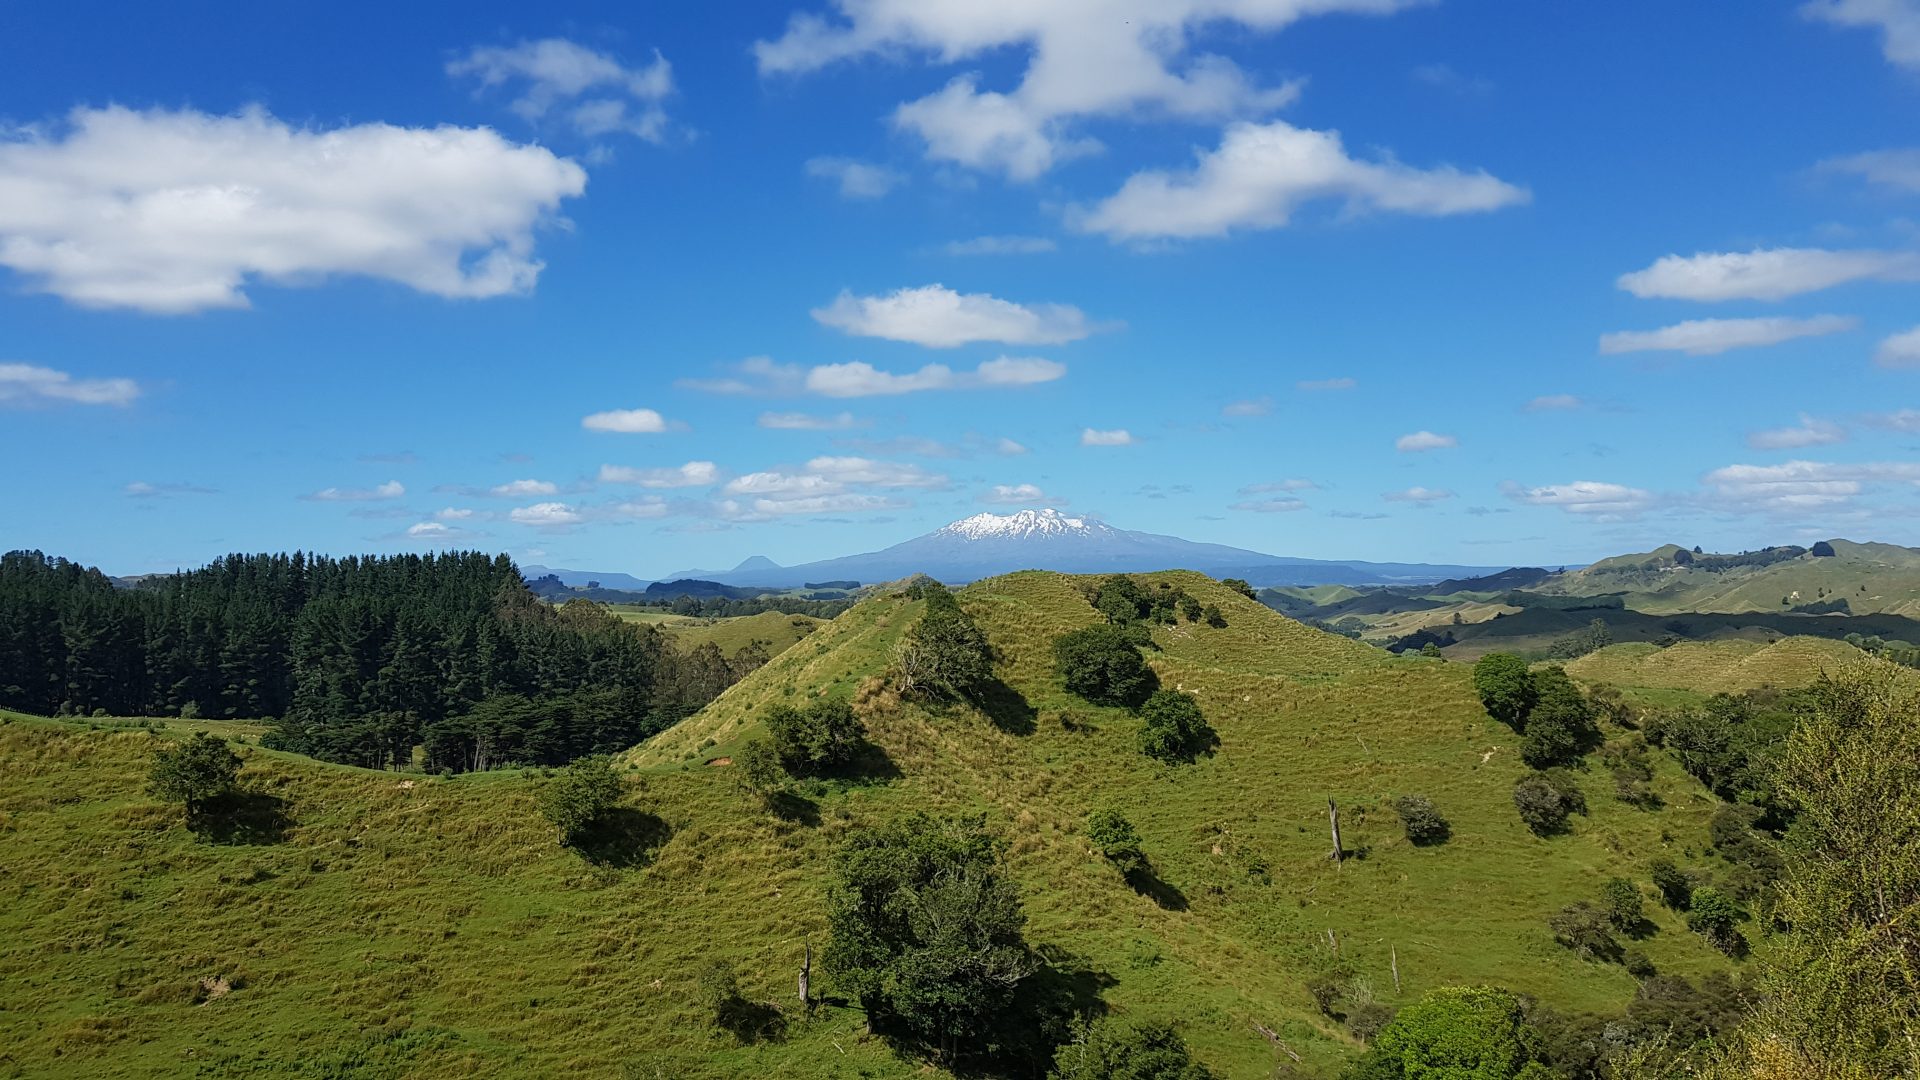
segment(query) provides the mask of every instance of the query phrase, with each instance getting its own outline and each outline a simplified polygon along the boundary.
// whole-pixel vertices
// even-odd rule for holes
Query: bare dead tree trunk
[[[1390,960],[1392,976],[1396,994],[1401,993],[1401,984],[1397,964],[1397,947],[1390,946]]]
[[[812,986],[812,972],[814,972],[814,943],[804,942],[806,946],[806,959],[801,960],[801,1003],[806,1011],[806,1015],[814,1014],[814,986]],[[1393,988],[1401,988],[1397,981]]]
[[[1336,863],[1342,863],[1344,858],[1337,807],[1334,800],[1329,798],[1328,808],[1333,846],[1332,856]]]

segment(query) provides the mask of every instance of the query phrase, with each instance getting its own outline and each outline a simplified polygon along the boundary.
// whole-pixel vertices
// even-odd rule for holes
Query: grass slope
[[[1624,689],[1687,690],[1705,694],[1732,693],[1763,688],[1792,689],[1812,684],[1824,673],[1861,658],[1860,651],[1842,642],[1810,637],[1789,637],[1770,644],[1750,640],[1682,641],[1664,649],[1648,643],[1631,643],[1609,646],[1565,665],[1568,673],[1583,681],[1609,683]]]
[[[775,610],[753,615],[665,624],[661,627],[682,651],[689,651],[708,641],[715,642],[725,654],[732,656],[752,642],[758,641],[765,645],[770,655],[776,655],[802,640],[827,622],[811,616],[784,614]]]
[[[815,784],[810,817],[776,820],[736,792],[728,769],[705,764],[736,749],[765,705],[819,691],[849,695],[885,664],[920,605],[893,596],[867,600],[780,655],[695,717],[636,750],[632,866],[594,866],[559,848],[533,808],[539,777],[514,771],[443,779],[359,771],[247,747],[245,778],[284,804],[292,824],[279,844],[199,843],[141,789],[158,736],[20,719],[0,728],[0,891],[0,1076],[372,1076],[908,1077],[935,1072],[858,1036],[859,1015],[832,1007],[803,1022],[791,998],[803,940],[822,943],[825,860],[848,829],[915,809],[982,811],[1010,838],[1009,866],[1027,895],[1030,941],[1101,974],[1114,1011],[1179,1021],[1198,1055],[1228,1078],[1269,1076],[1275,1053],[1250,1022],[1272,1025],[1316,1075],[1330,1075],[1358,1047],[1312,1008],[1301,981],[1333,959],[1327,935],[1380,999],[1401,1004],[1442,983],[1502,983],[1563,1009],[1617,1009],[1634,991],[1620,967],[1580,962],[1552,942],[1544,917],[1661,854],[1699,865],[1712,800],[1667,761],[1655,781],[1667,809],[1645,813],[1612,801],[1604,771],[1585,780],[1593,810],[1568,836],[1540,840],[1521,827],[1508,796],[1521,767],[1512,734],[1480,711],[1463,665],[1399,658],[1300,625],[1194,574],[1149,575],[1222,607],[1230,626],[1159,629],[1153,663],[1165,684],[1197,693],[1223,741],[1216,756],[1188,767],[1160,767],[1135,751],[1136,720],[1065,696],[1051,671],[1051,637],[1096,619],[1069,577],[1031,572],[975,583],[959,595],[1002,654],[998,672],[1027,703],[934,711],[865,695],[868,732],[901,774],[889,782]],[[748,996],[787,1003],[787,1039],[743,1048],[708,1032],[695,1004],[695,974],[714,957],[735,962]],[[1087,812],[1116,806],[1138,825],[1161,887],[1137,894],[1078,835]],[[1659,933],[1640,945],[1664,970],[1696,975],[1725,962],[1652,902]],[[1431,795],[1456,837],[1441,848],[1410,847],[1384,800],[1407,791]],[[1327,798],[1339,800],[1349,861],[1327,859]],[[200,978],[238,978],[231,994],[198,1003]]]

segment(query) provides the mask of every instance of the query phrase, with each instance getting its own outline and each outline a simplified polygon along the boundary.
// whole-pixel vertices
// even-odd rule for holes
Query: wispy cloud
[[[1686,257],[1669,254],[1644,269],[1622,275],[1616,282],[1620,288],[1638,297],[1716,302],[1742,299],[1776,301],[1861,280],[1913,280],[1920,277],[1920,254],[1909,252],[1780,248],[1730,253],[1701,253]]]
[[[850,411],[826,416],[795,412],[762,412],[756,422],[760,428],[774,430],[825,431],[844,430],[862,426],[861,422]]]
[[[1273,407],[1273,400],[1269,395],[1256,398],[1239,400],[1228,404],[1222,408],[1222,415],[1230,417],[1249,417],[1269,415]]]
[[[326,502],[358,502],[392,500],[404,497],[406,490],[403,484],[395,479],[369,489],[330,487],[302,496],[303,500]]]
[[[905,175],[888,167],[843,157],[816,157],[806,161],[805,170],[809,176],[833,181],[838,187],[841,197],[853,200],[869,200],[882,198],[907,180]]]
[[[1401,452],[1423,452],[1457,447],[1459,441],[1455,436],[1435,433],[1427,430],[1421,430],[1401,436],[1395,441],[1395,449]]]
[[[65,372],[24,363],[0,362],[0,405],[100,405],[124,407],[131,404],[141,393],[138,384],[128,378],[77,379]]]
[[[655,143],[664,141],[670,127],[664,103],[675,93],[671,66],[656,49],[649,63],[629,67],[612,56],[566,39],[550,38],[503,46],[478,46],[446,66],[450,77],[475,79],[483,91],[511,85],[520,91],[508,108],[530,123],[556,118],[587,138],[625,132]]]
[[[1086,428],[1082,431],[1080,442],[1082,446],[1097,447],[1113,447],[1133,445],[1136,439],[1127,429],[1117,429],[1103,430]]]
[[[1860,324],[1858,318],[1833,315],[1820,315],[1806,318],[1774,317],[1693,320],[1650,331],[1624,331],[1605,334],[1600,338],[1599,351],[1604,355],[1649,351],[1676,351],[1695,356],[1713,355],[1740,348],[1769,346],[1800,338],[1823,336],[1852,330]]]
[[[1357,385],[1356,380],[1350,377],[1336,377],[1316,380],[1303,380],[1296,383],[1296,389],[1303,392],[1317,392],[1342,391],[1354,389]]]
[[[988,235],[950,242],[942,248],[945,254],[956,256],[1024,255],[1050,253],[1057,250],[1057,243],[1051,238],[1035,236],[1011,235]]]
[[[711,486],[720,480],[720,469],[712,461],[690,461],[677,467],[641,468],[604,464],[599,469],[598,480],[603,483],[629,485],[660,489]]]
[[[1837,423],[1802,414],[1796,426],[1754,431],[1747,436],[1748,446],[1761,450],[1795,449],[1840,443],[1847,439],[1847,431]]]
[[[1571,394],[1557,394],[1537,397],[1527,403],[1524,411],[1533,412],[1578,410],[1585,404],[1579,397]]]

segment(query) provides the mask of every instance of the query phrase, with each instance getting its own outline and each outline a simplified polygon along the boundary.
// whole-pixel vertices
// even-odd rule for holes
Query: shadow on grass
[[[672,835],[671,827],[659,816],[622,806],[609,811],[594,822],[573,845],[582,857],[596,865],[620,868],[640,867],[650,864],[658,850]]]
[[[1172,911],[1186,911],[1189,906],[1188,899],[1180,889],[1162,879],[1150,864],[1145,867],[1127,872],[1124,876],[1127,883],[1139,894],[1150,898],[1162,909]]]
[[[827,778],[855,784],[885,784],[901,778],[904,774],[883,748],[863,738],[856,754],[846,766],[836,770]]]
[[[720,1004],[716,1009],[715,1023],[742,1046],[762,1042],[780,1042],[785,1040],[787,1020],[780,1010],[770,1004],[748,1000],[743,997],[736,997]]]
[[[781,820],[810,827],[818,826],[821,821],[818,801],[791,791],[781,791],[769,795],[764,800],[768,811]]]
[[[295,824],[289,813],[289,803],[279,796],[257,791],[240,790],[206,801],[188,815],[188,828],[201,839],[210,843],[228,845],[274,845],[284,841],[288,830]]]
[[[1018,736],[1029,736],[1036,730],[1038,711],[1017,691],[998,677],[989,680],[974,692],[970,699],[972,704],[988,717],[995,726],[1006,733]]]

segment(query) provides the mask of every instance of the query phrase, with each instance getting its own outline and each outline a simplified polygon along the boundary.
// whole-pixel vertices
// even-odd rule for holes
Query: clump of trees
[[[1431,799],[1424,795],[1410,794],[1395,798],[1392,805],[1402,822],[1407,839],[1417,846],[1427,846],[1445,843],[1451,836],[1450,824],[1434,805]]]
[[[886,1027],[922,1042],[947,1063],[994,1040],[996,1026],[1008,1021],[1022,986],[1040,966],[1023,938],[1025,918],[1017,888],[999,866],[1005,843],[986,829],[983,817],[938,817],[917,814],[851,834],[835,854],[827,898],[830,939],[822,958],[824,971],[838,988],[855,998],[867,1013],[869,1028]]]
[[[1522,741],[1521,756],[1528,765],[1539,770],[1572,763],[1600,742],[1594,709],[1581,689],[1557,666],[1530,673],[1533,689],[1533,703],[1521,723]]]
[[[1086,837],[1098,852],[1125,875],[1138,873],[1147,869],[1148,861],[1140,845],[1140,838],[1132,823],[1116,809],[1100,809],[1089,815],[1085,828]]]
[[[1435,1080],[1456,1077],[1478,1080],[1550,1080],[1554,1077],[1541,1034],[1528,1022],[1520,999],[1508,991],[1484,987],[1442,987],[1426,993],[1420,1000],[1402,1009],[1375,1037],[1366,1053],[1343,1074],[1343,1080]]]
[[[1190,624],[1205,624],[1214,628],[1224,628],[1227,623],[1218,605],[1204,604],[1181,587],[1168,582],[1161,582],[1150,590],[1130,575],[1114,574],[1082,588],[1089,602],[1112,625],[1129,626],[1137,624],[1176,626],[1183,618]]]
[[[1153,692],[1139,708],[1142,724],[1139,735],[1140,750],[1148,756],[1169,764],[1192,763],[1199,755],[1210,754],[1219,743],[1218,734],[1207,724],[1196,697],[1185,692],[1165,689]]]
[[[1596,960],[1618,959],[1622,950],[1612,935],[1612,927],[1607,911],[1585,900],[1573,902],[1548,919],[1556,941],[1585,959]]]
[[[1182,1038],[1170,1023],[1151,1021],[1129,1021],[1109,1017],[1082,1021],[1075,1024],[1071,1040],[1057,1050],[1049,1080],[1213,1080],[1214,1074],[1203,1065],[1194,1061]]]
[[[767,730],[772,750],[784,772],[797,777],[821,776],[846,768],[858,758],[865,746],[864,729],[849,703],[841,699],[821,698],[797,709],[785,704],[776,704],[763,712],[762,721]]]
[[[224,739],[202,731],[181,742],[163,748],[154,755],[148,773],[148,791],[154,797],[181,805],[190,820],[198,816],[212,803],[233,793],[236,789],[241,761]]]
[[[1158,687],[1158,679],[1145,662],[1138,648],[1142,637],[1126,628],[1111,623],[1087,627],[1064,634],[1054,642],[1056,667],[1068,691],[1094,704],[1131,708],[1140,707]]]
[[[1547,836],[1566,830],[1570,815],[1587,811],[1584,796],[1570,771],[1558,769],[1532,772],[1519,778],[1513,787],[1512,798],[1521,819],[1536,835]]]
[[[580,846],[617,805],[623,793],[623,783],[610,757],[597,755],[580,759],[556,772],[540,791],[537,800],[541,814],[557,828],[562,844]]]
[[[903,693],[953,700],[973,700],[992,680],[992,652],[987,638],[946,587],[929,579],[915,584],[926,605],[923,616],[905,636],[896,658],[897,683]]]

